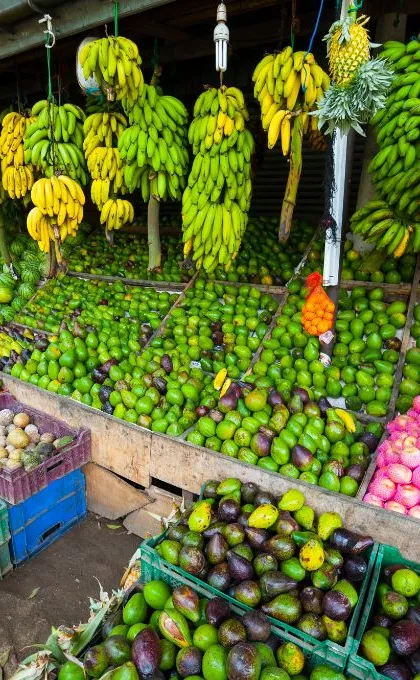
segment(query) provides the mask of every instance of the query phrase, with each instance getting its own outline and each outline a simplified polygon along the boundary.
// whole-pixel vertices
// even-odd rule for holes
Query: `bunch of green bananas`
[[[199,152],[204,153],[215,144],[219,144],[224,137],[230,137],[235,131],[240,132],[245,129],[245,124],[249,117],[242,92],[237,88],[233,87],[227,88],[222,86],[220,89],[212,88],[205,90],[197,99],[194,108],[194,119],[189,130],[189,141],[192,146],[195,155]]]
[[[395,76],[390,88],[385,107],[374,116],[371,121],[376,127],[376,138],[380,149],[371,161],[369,168],[379,201],[385,204],[382,208],[388,214],[372,227],[372,211],[377,212],[376,200],[370,202],[353,216],[353,221],[360,223],[359,234],[368,235],[367,240],[398,258],[407,250],[413,252],[420,252],[420,61],[420,40],[412,40],[406,44],[396,41],[389,41],[384,44],[380,57],[386,59]]]
[[[310,122],[306,112],[314,110],[330,85],[330,80],[328,75],[316,62],[312,53],[306,53],[302,51],[294,52],[292,47],[288,46],[278,53],[267,54],[258,64],[253,72],[254,95],[261,105],[261,118],[263,129],[268,131],[268,149],[273,148],[280,137],[283,154],[288,156],[291,140],[291,111],[301,110],[305,116],[304,132],[307,132]]]
[[[237,123],[242,126],[241,120],[248,117],[242,92],[236,88],[223,88],[219,91],[211,89],[200,95],[194,108],[196,115],[189,128],[189,138],[193,145],[195,157],[182,199],[182,209],[184,256],[188,257],[191,253],[197,269],[203,268],[210,273],[220,264],[228,270],[237,253],[246,227],[252,192],[251,171],[251,158],[254,148],[254,139],[247,129],[237,129]],[[237,116],[233,129],[230,125],[226,128],[226,118],[219,115],[228,98],[231,103],[241,115],[241,119]],[[214,140],[218,129],[217,141]],[[209,128],[209,120],[213,122]]]
[[[41,100],[32,107],[32,116],[36,116],[36,121],[27,128],[24,137],[24,156],[25,164],[31,163],[36,168],[42,170],[45,177],[51,177],[56,170],[60,170],[64,174],[85,185],[87,184],[87,176],[85,170],[85,159],[82,151],[84,138],[83,129],[85,114],[81,108],[69,103],[59,106],[46,100]]]
[[[365,206],[354,213],[350,221],[350,225],[352,233],[361,235],[366,242],[376,245],[379,250],[383,250],[397,258],[402,256],[407,251],[416,252],[420,251],[420,223],[405,223],[395,216],[387,202],[379,199],[375,199],[368,202]]]
[[[142,72],[140,68],[142,61],[136,44],[127,38],[120,36],[110,36],[90,42],[84,46],[79,55],[79,59],[84,75],[87,79],[93,75],[106,93],[109,101],[127,99],[134,104],[143,88],[144,81]]]
[[[140,186],[143,201],[147,202],[152,194],[157,200],[179,200],[185,185],[189,159],[187,147],[187,125],[188,113],[183,103],[174,97],[165,95],[159,97],[154,86],[145,85],[142,93],[134,107],[125,109],[131,126],[124,131],[118,141],[118,149],[125,164],[124,173],[125,183],[131,193]],[[123,106],[127,107],[127,102],[123,101]]]

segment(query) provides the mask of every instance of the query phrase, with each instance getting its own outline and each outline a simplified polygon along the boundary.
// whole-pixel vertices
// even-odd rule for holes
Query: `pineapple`
[[[394,76],[383,59],[370,59],[370,48],[378,46],[369,42],[369,36],[365,25],[370,18],[363,16],[356,18],[356,7],[352,4],[349,9],[347,17],[333,24],[324,39],[327,43],[327,47],[332,84],[320,102],[316,113],[319,130],[326,124],[326,134],[332,134],[337,127],[344,135],[352,128],[364,136],[362,127],[374,114],[384,106],[388,89]]]
[[[355,20],[352,15],[342,21],[337,22],[333,24],[326,38],[328,45],[328,52],[330,71],[332,78],[337,85],[346,85],[352,80],[361,65],[368,62],[370,57],[370,45],[368,33],[364,26],[370,18],[362,16]]]

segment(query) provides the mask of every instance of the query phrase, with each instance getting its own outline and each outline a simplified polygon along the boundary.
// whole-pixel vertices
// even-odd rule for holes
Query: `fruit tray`
[[[49,486],[18,505],[9,506],[9,519],[11,535],[10,546],[12,563],[17,565],[31,558],[57,540],[77,524],[81,522],[87,513],[87,507],[85,489],[85,479],[82,471],[76,470],[53,482]]]
[[[353,644],[349,658],[348,671],[351,676],[358,679],[363,680],[368,678],[372,680],[387,680],[387,676],[381,674],[372,663],[361,657],[358,653],[361,640],[370,620],[372,606],[375,602],[376,590],[381,574],[382,568],[392,564],[397,564],[404,565],[420,574],[420,564],[405,559],[401,554],[398,548],[392,546],[380,544],[378,552],[376,562],[372,577],[368,594],[366,598],[366,603]]]
[[[26,471],[22,468],[14,470],[0,469],[0,497],[11,504],[18,504],[25,500],[45,487],[49,484],[80,467],[89,461],[91,456],[91,436],[88,430],[71,428],[65,423],[17,401],[9,393],[3,392],[0,395],[0,409],[9,409],[16,413],[24,411],[31,417],[31,422],[37,425],[42,432],[51,432],[58,438],[66,436],[72,436],[74,440],[61,449],[52,457],[48,459],[32,470]]]
[[[161,558],[153,548],[166,534],[165,532],[159,536],[144,540],[140,546],[141,568],[141,582],[147,582],[154,579],[161,579],[170,584],[172,588],[182,585],[189,585],[202,597],[210,598],[221,597],[229,601],[233,611],[240,615],[249,610],[250,608],[203,582],[179,568],[170,564]],[[284,642],[291,642],[301,647],[307,661],[305,668],[309,671],[317,664],[327,664],[338,672],[344,672],[347,664],[347,654],[341,653],[342,649],[339,645],[334,645],[338,650],[320,648],[319,643],[315,645],[311,642],[312,638],[301,633],[299,637],[294,634],[300,632],[287,626],[283,629],[278,626],[274,619],[270,619],[273,634]]]
[[[374,544],[368,553],[369,557],[368,570],[359,594],[359,598],[348,627],[348,635],[345,645],[341,645],[328,640],[321,642],[297,629],[272,617],[268,617],[272,625],[273,632],[282,637],[286,634],[292,638],[304,650],[312,655],[318,663],[327,662],[342,670],[346,668],[347,661],[353,647],[357,626],[363,610],[363,606],[373,570],[378,550],[378,545]],[[187,580],[193,588],[202,592],[208,593],[209,597],[221,597],[225,599],[232,605],[248,611],[250,607],[241,603],[223,592],[198,579],[177,566],[171,564],[160,557],[155,548],[167,535],[167,530],[161,534],[144,540],[140,546],[141,568],[142,577],[148,580],[154,578],[162,578],[170,583],[175,582],[180,576]]]

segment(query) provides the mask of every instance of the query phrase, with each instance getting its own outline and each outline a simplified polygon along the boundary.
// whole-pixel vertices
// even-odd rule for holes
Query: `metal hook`
[[[48,50],[54,47],[56,40],[55,34],[54,33],[52,29],[52,19],[50,15],[49,14],[45,14],[43,18],[39,20],[39,24],[45,23],[47,24],[47,28],[44,32],[44,33],[47,37],[47,43],[45,46]],[[50,45],[48,39],[51,35],[52,41]]]

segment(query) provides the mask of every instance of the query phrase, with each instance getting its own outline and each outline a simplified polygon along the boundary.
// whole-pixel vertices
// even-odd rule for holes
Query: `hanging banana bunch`
[[[123,165],[117,145],[119,138],[127,127],[127,120],[123,114],[111,112],[98,112],[90,116],[85,120],[84,127],[85,138],[83,146],[89,172],[92,178],[91,193],[92,200],[101,212],[109,199],[118,193],[125,194],[127,190],[124,180]],[[129,216],[134,211],[129,211]],[[123,215],[128,214],[123,211]]]
[[[111,198],[105,202],[101,210],[100,223],[105,225],[106,229],[110,231],[115,229],[119,229],[128,223],[132,223],[134,219],[134,209],[132,205],[129,201],[115,198]]]
[[[31,199],[35,206],[29,213],[27,219],[27,226],[30,236],[37,241],[40,251],[49,254],[53,243],[58,264],[62,259],[59,245],[69,236],[74,236],[83,218],[83,206],[85,202],[85,197],[82,189],[78,183],[68,176],[55,174],[48,178],[42,178],[33,185],[31,193]]]
[[[86,79],[93,75],[106,93],[108,101],[127,99],[130,105],[134,105],[141,93],[144,83],[143,75],[140,67],[142,62],[137,46],[133,41],[121,36],[108,36],[108,37],[96,40],[89,43],[81,50],[79,58]]]
[[[288,46],[278,53],[266,55],[258,64],[253,74],[254,94],[261,106],[261,118],[263,129],[267,131],[269,149],[273,148],[279,140],[283,155],[290,158],[289,175],[282,207],[279,230],[279,240],[285,242],[289,237],[302,167],[302,150],[303,134],[312,129],[310,113],[314,111],[330,85],[329,77],[316,62],[312,52],[294,51]]]
[[[123,105],[128,116],[130,127],[125,130],[118,141],[118,148],[124,163],[124,180],[130,192],[140,188],[143,201],[148,202],[151,195],[158,200],[180,200],[185,185],[189,159],[187,144],[187,127],[188,113],[181,101],[171,96],[158,94],[155,87],[151,85],[144,85],[142,94],[132,108],[127,100],[123,100]]]
[[[84,140],[83,125],[86,116],[81,108],[70,103],[66,103],[61,106],[47,100],[41,100],[32,107],[32,115],[37,118],[26,130],[24,140],[24,151],[25,163],[31,163],[47,177],[51,177],[57,169],[81,184],[86,185],[88,180],[83,152],[83,144]]]
[[[361,125],[368,122],[370,118],[383,108],[385,104],[387,91],[392,81],[392,72],[383,58],[370,59],[370,48],[380,46],[370,43],[368,32],[365,25],[370,19],[364,15],[357,18],[357,10],[354,4],[350,4],[346,18],[332,24],[329,32],[324,38],[327,44],[330,72],[333,84],[319,104],[317,113],[319,128],[327,124],[327,133],[331,134],[335,128],[339,128],[342,134],[347,134],[351,128],[364,135]]]
[[[312,53],[306,53],[302,51],[294,52],[291,47],[287,46],[279,53],[266,55],[259,63],[253,72],[254,95],[261,105],[261,118],[263,129],[267,131],[268,137],[268,148],[272,149],[279,139],[283,155],[287,156],[290,152],[292,127],[293,120],[292,113],[296,112],[303,117],[303,131],[308,133],[310,120],[307,113],[316,110],[317,104],[323,97],[330,84],[329,77],[316,62]]]
[[[32,187],[34,182],[33,168],[31,164],[25,164],[24,149],[23,139],[27,129],[35,122],[35,117],[28,117],[12,111],[8,113],[3,117],[2,124],[2,130],[0,136],[0,150],[2,181],[3,188],[12,199],[19,199],[25,197]]]
[[[219,265],[224,265],[228,271],[238,252],[247,223],[252,191],[251,172],[251,159],[254,149],[254,142],[251,132],[244,127],[249,117],[242,92],[238,88],[222,86],[218,89],[214,88],[208,89],[199,96],[194,107],[194,117],[188,133],[195,157],[182,199],[182,209],[184,257],[191,255],[197,269],[203,268],[210,273]]]
[[[398,41],[389,41],[385,43],[379,56],[382,61],[386,60],[395,75],[385,104],[370,121],[374,126],[379,150],[372,160],[368,168],[377,196],[356,212],[351,219],[352,232],[360,234],[365,241],[375,246],[377,250],[386,251],[387,255],[399,258],[407,252],[420,253],[420,37],[405,44]]]

